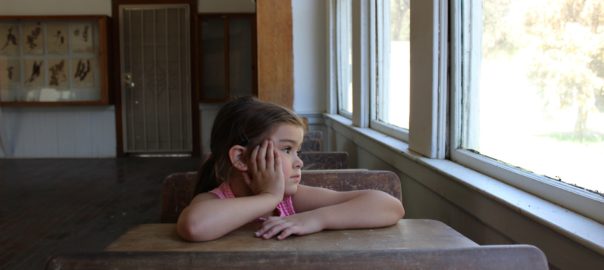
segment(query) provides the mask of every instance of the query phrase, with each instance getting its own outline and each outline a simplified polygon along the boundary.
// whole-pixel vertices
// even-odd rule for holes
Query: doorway
[[[119,100],[117,104],[118,130],[121,130],[121,153],[130,155],[149,154],[190,154],[194,152],[193,103],[191,75],[191,10],[188,4],[139,4],[135,5],[118,5],[119,59]]]

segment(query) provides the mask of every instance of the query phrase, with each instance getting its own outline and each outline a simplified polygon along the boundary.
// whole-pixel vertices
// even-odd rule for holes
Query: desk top
[[[265,240],[254,236],[255,227],[251,226],[245,226],[228,234],[221,238],[213,241],[192,243],[182,240],[176,233],[174,224],[143,224],[131,229],[107,247],[106,251],[202,251],[223,252],[280,251],[317,251],[350,250],[381,250],[390,249],[453,248],[474,247],[479,246],[472,241],[440,221],[421,219],[401,219],[397,224],[389,227],[372,229],[322,231],[311,235],[290,237],[281,241],[273,239]]]

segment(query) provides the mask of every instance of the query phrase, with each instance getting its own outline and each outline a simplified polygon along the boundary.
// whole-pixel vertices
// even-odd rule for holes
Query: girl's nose
[[[293,165],[295,166],[293,167],[299,169],[303,167],[303,162],[300,157],[296,155]]]

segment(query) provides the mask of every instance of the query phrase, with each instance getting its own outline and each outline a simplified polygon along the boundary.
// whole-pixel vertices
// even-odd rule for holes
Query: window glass
[[[338,0],[336,3],[336,44],[337,48],[336,55],[336,84],[338,95],[338,113],[350,117],[353,111],[352,100],[352,92],[353,88],[352,83],[352,17],[351,0]]]
[[[376,19],[378,43],[377,62],[377,81],[375,95],[375,118],[380,123],[409,130],[409,105],[410,71],[410,0],[384,0],[378,1],[377,14]]]
[[[604,192],[601,168],[604,157],[604,3],[600,0],[484,0],[475,2],[482,6],[473,8],[474,16],[478,18],[481,36],[474,40],[470,73],[466,78],[474,78],[475,85],[471,86],[462,99],[464,103],[462,147],[522,169],[592,191]]]

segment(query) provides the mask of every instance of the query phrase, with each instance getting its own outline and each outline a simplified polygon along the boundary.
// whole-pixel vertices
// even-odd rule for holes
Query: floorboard
[[[0,269],[43,269],[48,256],[59,253],[100,251],[128,229],[137,224],[158,222],[160,210],[160,189],[163,178],[173,172],[190,171],[198,169],[200,160],[196,158],[118,158],[114,159],[0,159]]]

